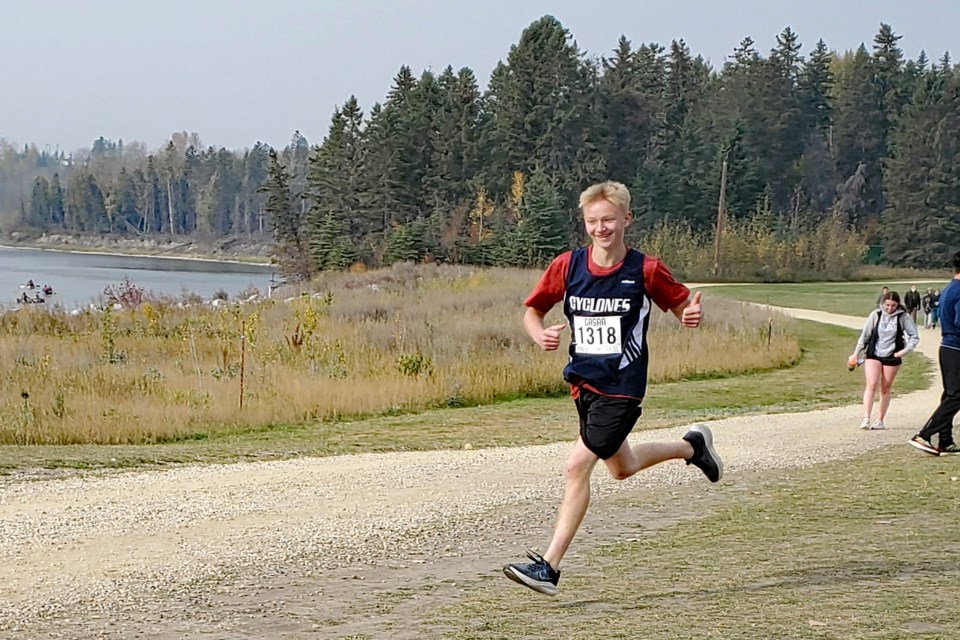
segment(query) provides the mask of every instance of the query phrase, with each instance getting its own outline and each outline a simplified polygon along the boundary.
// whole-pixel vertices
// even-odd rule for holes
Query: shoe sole
[[[508,565],[503,568],[504,574],[511,580],[540,593],[550,596],[555,596],[557,592],[557,587],[550,583],[544,583],[530,579],[525,574],[516,571],[512,566]]]
[[[913,440],[911,440],[907,443],[919,450],[931,455],[936,456],[942,455],[940,451],[934,448]]]
[[[701,434],[704,440],[705,445],[709,453],[717,464],[718,470],[718,478],[713,482],[718,482],[722,479],[724,472],[723,463],[713,446],[713,442],[712,431],[706,425],[696,424],[689,430],[695,431]]]

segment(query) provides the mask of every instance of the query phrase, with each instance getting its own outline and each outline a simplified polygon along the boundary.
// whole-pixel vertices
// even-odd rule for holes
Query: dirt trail
[[[293,637],[344,637],[351,633],[404,639],[404,606],[415,607],[420,595],[390,607],[391,615],[376,620],[377,600],[404,586],[425,591],[437,604],[456,600],[464,587],[497,573],[501,564],[518,558],[524,547],[545,544],[561,488],[560,474],[568,443],[525,448],[360,455],[150,471],[4,484],[0,495],[0,638],[177,638],[199,636],[220,638]],[[932,388],[893,398],[885,431],[859,431],[860,409],[855,405],[808,413],[732,418],[711,423],[728,474],[719,487],[709,487],[697,471],[680,463],[662,464],[620,484],[596,473],[596,499],[584,530],[613,533],[623,528],[612,516],[611,505],[624,496],[664,486],[700,492],[732,490],[736,479],[769,469],[799,467],[860,454],[867,449],[905,442],[938,401],[939,383]],[[863,319],[812,311],[786,310],[797,317],[860,329]],[[634,442],[678,438],[684,428],[637,432]],[[940,333],[922,330],[919,351],[935,359]],[[584,543],[567,564],[576,567],[576,553],[590,548]]]

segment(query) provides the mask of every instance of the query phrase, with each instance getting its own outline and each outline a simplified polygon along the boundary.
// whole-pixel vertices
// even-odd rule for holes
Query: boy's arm
[[[701,291],[696,291],[691,299],[689,298],[679,305],[676,306],[671,309],[672,313],[676,316],[685,327],[691,328],[695,328],[699,326],[702,317],[701,296]]]
[[[523,318],[523,325],[525,330],[534,342],[543,349],[549,351],[556,350],[559,346],[560,340],[559,336],[566,324],[559,324],[544,328],[544,317],[556,304],[563,300],[565,288],[566,277],[572,253],[568,251],[554,259],[541,277],[534,290],[524,303],[526,308]]]
[[[675,280],[668,268],[656,258],[646,256],[643,268],[645,288],[654,303],[663,311],[670,310],[680,321],[685,327],[694,328],[698,327],[702,318],[701,292],[696,292],[691,299],[689,288]]]
[[[527,307],[523,319],[523,325],[526,331],[533,341],[546,351],[556,350],[560,344],[560,334],[567,325],[565,323],[544,327],[544,321],[545,313],[533,307]]]

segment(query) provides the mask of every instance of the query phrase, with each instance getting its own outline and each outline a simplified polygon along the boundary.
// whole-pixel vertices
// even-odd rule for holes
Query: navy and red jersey
[[[563,302],[565,315],[572,332],[569,363],[564,370],[564,378],[571,384],[573,395],[578,396],[580,386],[601,394],[642,399],[645,392],[648,355],[646,337],[651,301],[664,311],[675,308],[688,299],[689,289],[675,280],[669,270],[657,259],[629,248],[623,261],[609,268],[601,267],[593,263],[591,246],[564,253],[557,257],[546,270],[524,304],[545,314],[559,302]]]

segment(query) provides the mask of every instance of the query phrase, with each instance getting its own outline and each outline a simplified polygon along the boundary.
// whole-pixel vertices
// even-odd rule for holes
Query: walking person
[[[917,434],[908,443],[926,453],[937,455],[960,454],[960,450],[954,440],[953,427],[953,419],[960,409],[960,281],[960,251],[953,254],[952,261],[955,274],[953,279],[943,290],[939,300],[941,331],[941,344],[939,350],[940,369],[943,387],[940,404]],[[937,436],[937,444],[933,443],[933,436]]]
[[[930,300],[930,325],[932,329],[936,329],[940,319],[940,310],[939,306],[941,293],[940,289],[935,289],[932,294]]]
[[[863,418],[860,425],[861,429],[881,430],[886,428],[884,420],[890,403],[892,387],[902,363],[902,358],[919,344],[919,334],[915,324],[901,305],[899,294],[890,290],[884,297],[879,309],[869,314],[849,362],[857,360],[864,353],[863,365],[865,384],[863,396]],[[871,424],[871,415],[878,382],[880,386],[879,408],[877,420]]]
[[[670,460],[683,460],[698,467],[712,483],[722,479],[723,465],[713,446],[712,432],[706,425],[695,425],[679,440],[630,445],[627,439],[641,413],[646,389],[648,360],[647,331],[652,305],[672,312],[686,328],[697,328],[701,320],[701,293],[691,296],[688,288],[675,280],[669,270],[657,259],[625,246],[624,231],[631,221],[629,190],[619,182],[605,182],[588,187],[580,196],[580,206],[591,245],[563,253],[552,261],[525,302],[524,328],[535,343],[548,352],[559,348],[563,331],[569,326],[572,333],[564,379],[569,383],[579,417],[579,434],[567,458],[564,471],[565,488],[554,532],[546,552],[542,556],[532,551],[527,554],[531,562],[505,565],[506,577],[545,595],[556,595],[561,563],[586,513],[590,498],[590,476],[601,459],[613,478],[623,480],[648,467]],[[546,327],[543,318],[560,302],[567,322]]]
[[[921,306],[921,297],[916,285],[912,285],[910,290],[903,295],[903,304],[907,313],[916,325],[917,317],[917,313]]]
[[[875,306],[879,307],[882,303],[889,291],[889,288],[886,286],[882,286],[881,291],[877,298]]]
[[[926,292],[921,299],[921,305],[924,315],[924,328],[927,329],[931,328],[931,304],[933,296],[933,292],[932,288],[927,288]]]

